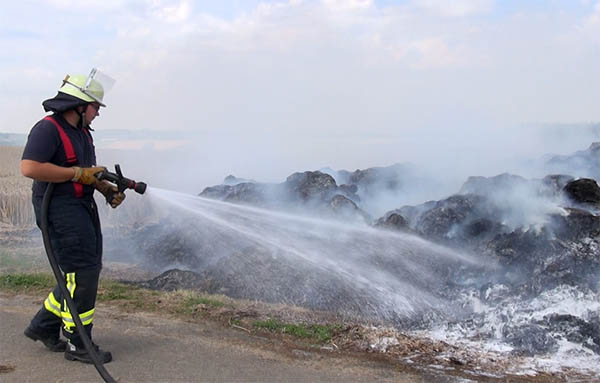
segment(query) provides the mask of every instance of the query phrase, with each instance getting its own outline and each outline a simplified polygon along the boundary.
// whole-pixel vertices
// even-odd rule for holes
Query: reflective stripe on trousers
[[[48,297],[45,301],[44,303],[44,307],[49,311],[58,317],[62,317],[61,312],[61,305],[57,300],[54,295],[51,291]]]
[[[61,311],[61,315],[65,330],[72,333],[75,326],[75,323],[67,305],[66,300],[63,300],[63,310]],[[74,297],[76,288],[76,284],[75,273],[68,273],[65,275],[67,283],[67,289],[72,299]],[[79,318],[84,326],[92,323],[94,315],[95,308],[93,308],[85,312],[79,314]]]

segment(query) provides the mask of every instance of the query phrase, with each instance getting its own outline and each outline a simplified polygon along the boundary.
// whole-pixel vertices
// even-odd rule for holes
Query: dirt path
[[[111,311],[108,305],[98,305],[95,329],[95,342],[112,352],[115,360],[105,367],[120,382],[401,382],[441,382],[447,379],[439,376],[425,377],[402,371],[383,363],[318,351],[282,350],[269,339],[228,329],[213,323],[194,324],[144,313],[129,314]],[[16,296],[0,292],[0,328],[3,334],[0,346],[0,382],[97,382],[102,381],[93,366],[65,360],[62,354],[49,352],[38,342],[33,342],[23,336],[22,332],[41,303],[41,299],[22,295]]]

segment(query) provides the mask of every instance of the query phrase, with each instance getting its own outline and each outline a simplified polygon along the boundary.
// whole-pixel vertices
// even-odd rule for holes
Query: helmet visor
[[[104,95],[114,86],[115,80],[109,76],[102,72],[96,68],[93,68],[85,82],[84,86],[80,90],[87,95],[92,98],[102,106],[106,106],[103,102]]]

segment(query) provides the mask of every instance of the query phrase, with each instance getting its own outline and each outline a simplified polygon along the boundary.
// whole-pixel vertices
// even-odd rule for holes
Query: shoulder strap
[[[58,130],[60,137],[64,147],[67,160],[66,163],[73,164],[77,162],[77,158],[73,147],[71,141],[68,136],[64,130],[56,120],[50,116],[45,116],[44,120],[52,122]]]
[[[43,120],[49,121],[54,124],[58,131],[65,151],[67,164],[71,164],[72,165],[77,163],[77,158],[71,141],[68,136],[64,130],[56,120],[50,116],[46,116]],[[83,197],[83,185],[79,183],[73,182],[74,191],[76,197]]]

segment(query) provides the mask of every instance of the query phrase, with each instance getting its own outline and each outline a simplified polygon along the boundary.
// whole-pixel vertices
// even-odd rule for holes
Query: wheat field
[[[4,146],[0,148],[0,222],[18,226],[29,226],[35,224],[35,218],[31,202],[31,190],[32,180],[21,175],[20,168],[20,161],[23,150],[23,147],[6,147]]]
[[[35,217],[31,201],[31,192],[32,180],[21,175],[20,168],[20,161],[23,149],[22,147],[12,147],[0,146],[0,223],[23,227],[35,225]],[[148,220],[153,208],[145,204],[142,197],[133,192],[127,192],[126,208],[112,209],[108,207],[99,192],[95,194],[99,208],[99,212],[104,223],[108,225],[135,225]]]

